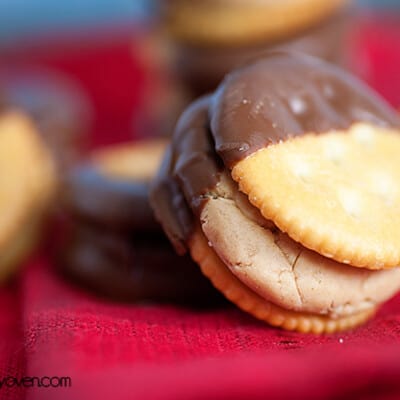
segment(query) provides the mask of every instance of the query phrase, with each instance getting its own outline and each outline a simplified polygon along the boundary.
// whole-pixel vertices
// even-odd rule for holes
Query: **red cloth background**
[[[29,261],[18,278],[0,290],[0,379],[9,376],[70,376],[73,384],[68,388],[0,388],[0,399],[129,399],[168,400],[213,399],[344,399],[400,399],[400,295],[388,302],[368,324],[351,332],[322,336],[298,334],[271,328],[232,307],[214,310],[198,311],[167,305],[121,305],[100,300],[64,282],[54,271],[45,247]],[[132,110],[139,107],[146,80],[146,73],[135,60],[132,43],[125,38],[96,48],[69,50],[67,55],[50,48],[45,53],[17,54],[13,58],[36,63],[43,63],[66,71],[77,78],[88,91],[96,110],[93,144],[103,144],[124,139],[132,135]],[[361,20],[354,34],[352,59],[361,74],[396,106],[400,106],[400,20],[391,18]]]

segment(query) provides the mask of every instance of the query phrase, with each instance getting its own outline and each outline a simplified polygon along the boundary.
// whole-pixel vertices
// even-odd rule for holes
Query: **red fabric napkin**
[[[75,399],[144,399],[153,400],[230,399],[376,399],[396,399],[400,397],[400,295],[388,302],[371,322],[351,332],[321,336],[299,334],[271,328],[231,306],[218,309],[201,311],[169,305],[147,304],[125,305],[100,300],[62,280],[55,272],[45,248],[27,263],[20,277],[0,290],[0,398],[17,400]],[[60,67],[80,78],[95,100],[97,115],[96,125],[98,142],[109,142],[117,139],[110,136],[113,120],[118,119],[118,128],[125,133],[130,126],[132,106],[138,105],[140,80],[120,73],[134,67],[137,74],[141,74],[130,55],[130,44],[103,49],[109,60],[108,68],[98,59],[83,55],[69,61],[57,55],[45,60],[47,64]],[[400,106],[400,82],[397,74],[400,69],[400,31],[398,24],[380,23],[366,19],[362,21],[355,35],[353,59],[368,62],[369,68],[365,77],[393,103]],[[123,95],[119,91],[113,103],[108,97],[114,87],[105,81],[99,88],[91,74],[96,67],[101,69],[96,73],[113,76],[115,86],[125,82]],[[40,379],[43,387],[23,387]],[[50,383],[56,385],[72,384],[65,387],[44,387]],[[109,114],[107,118],[101,113],[106,110]],[[31,62],[38,55],[30,55]]]

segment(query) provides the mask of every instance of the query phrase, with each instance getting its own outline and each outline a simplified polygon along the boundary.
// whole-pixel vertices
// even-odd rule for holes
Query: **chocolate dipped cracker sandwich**
[[[125,143],[111,146],[94,152],[91,159],[73,169],[67,177],[63,185],[64,209],[68,221],[66,233],[58,259],[59,270],[65,276],[98,295],[119,301],[143,301],[174,302],[191,305],[207,306],[221,301],[221,296],[201,273],[189,257],[177,257],[155,220],[148,199],[149,182],[153,178],[161,160],[167,142],[159,139],[132,143]]]
[[[364,84],[343,70],[313,57],[292,53],[274,52],[227,75],[215,93],[193,103],[180,118],[158,174],[151,187],[151,202],[157,218],[179,254],[189,252],[204,273],[225,296],[243,310],[272,325],[302,332],[324,333],[349,329],[367,321],[382,303],[394,295],[400,288],[400,160],[400,120],[395,110]]]
[[[182,81],[192,96],[196,97],[215,89],[226,73],[248,61],[276,48],[299,51],[340,64],[345,62],[346,38],[352,17],[348,0],[327,1],[323,0],[290,0],[280,1],[258,0],[243,1],[233,0],[208,0],[204,1],[182,0],[169,0],[162,3],[162,19],[166,34],[170,40],[175,58],[174,67],[176,74]]]

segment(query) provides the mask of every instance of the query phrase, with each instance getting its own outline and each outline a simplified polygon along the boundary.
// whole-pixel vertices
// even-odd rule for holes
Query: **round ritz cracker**
[[[297,92],[310,106],[309,115],[315,115],[314,127],[318,118],[327,126],[332,126],[334,114],[338,119],[342,110],[325,115],[326,107],[324,103],[309,103],[316,96],[321,96],[322,87],[328,88],[327,93],[333,90],[334,97],[342,90],[346,91],[348,103],[343,105],[343,110],[349,106],[378,125],[396,124],[397,116],[389,107],[357,81],[355,87],[346,86],[354,80],[336,69],[311,58],[277,52],[269,58],[231,74],[213,97],[201,99],[186,110],[180,120],[158,176],[153,183],[151,201],[157,218],[179,252],[189,251],[204,272],[226,297],[246,311],[272,325],[303,332],[323,333],[348,329],[364,322],[374,314],[376,307],[394,295],[400,289],[400,268],[377,271],[365,268],[355,268],[307,248],[280,229],[275,222],[262,215],[259,208],[253,205],[230,176],[230,171],[247,153],[252,154],[251,145],[262,149],[271,139],[259,140],[264,125],[271,126],[286,120],[299,136],[301,128],[299,121],[293,122],[295,113],[276,101],[269,124],[256,119],[264,101],[242,96],[241,90],[258,87],[253,94],[261,96],[269,93],[256,76],[248,80],[237,78],[237,84],[231,91],[225,90],[233,78],[260,65],[260,70],[266,69],[262,63],[274,62],[276,56],[282,64],[301,65],[290,73],[302,82],[303,91]],[[227,125],[233,133],[238,133],[236,137],[225,136],[225,141],[221,141],[215,130]],[[295,88],[283,80],[278,93],[289,97]],[[304,76],[301,63],[310,63],[314,69],[313,74]],[[309,76],[314,76],[320,86],[313,86]],[[222,104],[232,107],[224,114]],[[283,79],[285,75],[275,75],[275,80]],[[215,144],[222,158],[214,151]],[[337,97],[335,104],[343,104]],[[244,108],[249,103],[255,108]],[[241,130],[246,137],[238,135]],[[304,131],[301,137],[308,138]],[[268,115],[264,109],[262,116]],[[235,117],[235,125],[230,123]]]
[[[48,149],[44,144],[29,117],[22,113],[10,109],[2,111],[0,115],[0,170],[3,171],[2,184],[0,191],[0,208],[3,212],[0,224],[0,281],[3,281],[11,275],[34,246],[39,239],[42,221],[48,205],[55,192],[56,186],[56,175],[53,160]]]
[[[398,114],[360,81],[334,66],[307,56],[274,53],[268,57],[229,75],[215,97],[211,118],[211,124],[217,151],[242,191],[248,195],[250,202],[258,208],[266,219],[272,220],[280,229],[302,245],[327,257],[353,266],[374,269],[390,268],[400,265],[400,137],[399,133],[400,121]]]
[[[287,1],[253,0],[210,0],[194,2],[189,0],[169,0],[164,6],[165,23],[167,32],[178,41],[199,46],[233,46],[267,40],[273,41],[281,39],[305,30],[316,25],[332,15],[348,3],[348,0],[291,0]]]
[[[162,139],[153,139],[132,143],[123,143],[96,150],[89,161],[76,167],[68,176],[63,186],[64,207],[69,219],[70,226],[58,258],[59,271],[64,275],[101,296],[120,301],[167,301],[193,305],[206,306],[221,302],[221,296],[201,273],[189,257],[177,257],[155,220],[148,199],[149,183],[158,169],[167,141]]]

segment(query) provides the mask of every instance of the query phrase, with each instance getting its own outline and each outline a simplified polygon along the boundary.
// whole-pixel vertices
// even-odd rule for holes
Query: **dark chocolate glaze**
[[[204,203],[207,199],[207,193],[218,184],[220,172],[224,167],[217,157],[208,127],[208,112],[210,97],[204,97],[193,103],[183,114],[178,123],[169,148],[165,157],[158,175],[151,186],[150,194],[151,204],[159,220],[178,253],[183,254],[186,250],[186,242],[193,230],[195,222],[191,212],[199,214]]]
[[[341,69],[316,58],[302,54],[280,51],[271,53],[264,58],[230,73],[218,88],[211,103],[210,112],[211,129],[216,145],[216,149],[227,167],[231,168],[238,162],[259,149],[297,135],[312,132],[317,134],[336,129],[347,129],[352,123],[362,121],[385,126],[400,127],[400,117],[383,99],[358,79]]]
[[[177,179],[188,203],[194,212],[198,214],[201,210],[203,201],[208,192],[215,187],[219,180],[220,173],[224,166],[220,161],[214,149],[214,144],[209,130],[208,119],[208,112],[210,101],[210,97],[204,97],[193,103],[182,116],[178,122],[172,143],[174,157],[173,174],[174,178]]]
[[[132,236],[110,232],[100,231],[92,226],[78,224],[74,225],[74,230],[70,240],[60,254],[58,266],[61,273],[88,289],[107,298],[120,301],[146,301],[171,302],[188,305],[209,306],[221,302],[222,296],[213,288],[211,284],[201,273],[189,256],[181,257],[177,256],[166,239],[162,234],[136,234]]]
[[[177,253],[182,255],[186,253],[186,238],[190,236],[193,228],[193,222],[190,210],[180,189],[179,184],[174,178],[172,174],[173,166],[173,153],[171,144],[167,149],[162,163],[159,170],[158,174],[153,181],[150,187],[150,203],[155,213],[157,219],[160,223],[169,239],[173,245]]]
[[[137,230],[144,231],[159,231],[159,226],[155,220],[148,199],[149,182],[143,181],[134,181],[110,178],[104,175],[93,164],[85,164],[77,167],[68,174],[63,185],[61,194],[65,207],[69,213],[89,223],[95,224],[102,228],[119,231]]]

